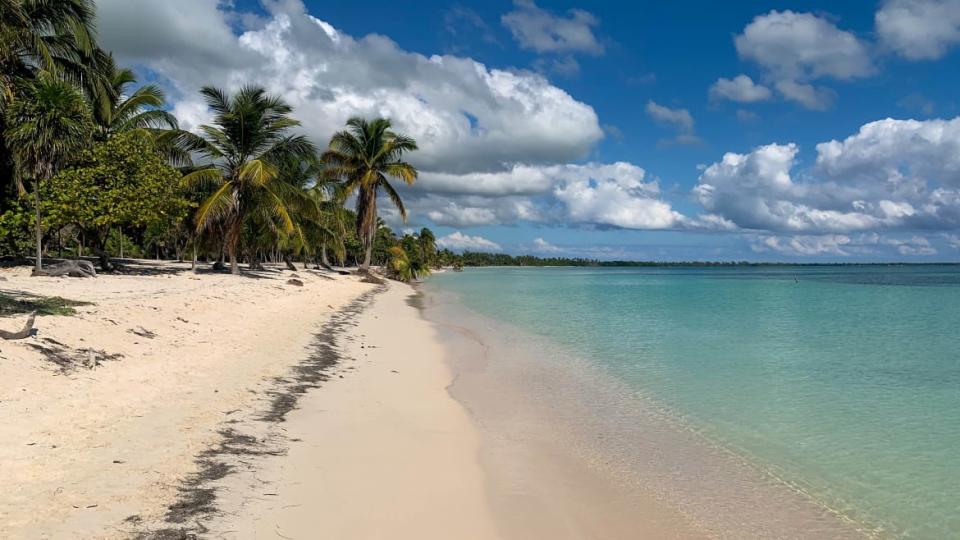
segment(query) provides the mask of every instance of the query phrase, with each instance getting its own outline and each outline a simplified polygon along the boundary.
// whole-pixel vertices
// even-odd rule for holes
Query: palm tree
[[[76,82],[85,74],[89,74],[94,61],[101,53],[96,47],[94,30],[95,4],[93,0],[1,0],[0,5],[0,85],[7,100],[12,99],[17,81],[32,78],[40,71],[57,74]]]
[[[40,211],[40,183],[50,179],[66,163],[70,156],[86,145],[90,127],[90,117],[88,108],[81,94],[69,83],[43,73],[37,80],[30,84],[23,99],[16,100],[7,115],[7,124],[12,127],[6,131],[6,139],[14,159],[17,183],[23,191],[23,178],[33,180],[35,215],[36,255],[35,267],[38,272],[42,270],[42,227]]]
[[[356,193],[357,232],[364,249],[364,260],[359,269],[364,272],[369,270],[374,240],[377,228],[377,199],[381,189],[386,192],[404,220],[407,216],[406,210],[398,193],[388,181],[388,177],[400,179],[409,185],[413,184],[418,175],[416,168],[402,160],[403,153],[417,150],[417,144],[412,138],[391,132],[391,122],[387,119],[380,118],[369,121],[359,118],[351,118],[347,123],[347,130],[337,132],[331,139],[328,150],[320,158],[327,167],[326,176],[342,180],[344,197]]]
[[[421,255],[421,259],[428,268],[432,267],[436,257],[436,239],[432,231],[429,228],[423,227],[417,237],[418,244]]]
[[[100,87],[101,79],[92,68],[102,53],[96,46],[93,27],[95,8],[93,0],[0,0],[0,178],[9,182],[15,175],[11,173],[12,157],[4,136],[6,112],[21,91],[42,72],[90,87]],[[14,186],[0,184],[0,191]]]
[[[254,218],[288,234],[295,230],[290,205],[291,198],[296,195],[296,188],[281,178],[280,167],[288,159],[307,160],[316,155],[316,148],[303,136],[289,135],[289,129],[300,124],[288,115],[293,109],[280,98],[268,95],[262,87],[244,87],[231,98],[218,88],[204,87],[201,92],[214,115],[213,125],[200,126],[201,136],[185,133],[180,136],[186,149],[198,152],[211,160],[210,164],[185,176],[184,181],[187,186],[212,186],[215,190],[197,209],[195,220],[198,231],[221,225],[224,232],[224,244],[230,259],[232,274],[239,274],[237,253],[244,225]]]
[[[108,84],[88,90],[95,127],[95,138],[100,141],[105,141],[116,135],[140,129],[151,136],[159,152],[175,167],[185,167],[193,164],[189,152],[179,145],[185,138],[174,115],[163,109],[167,97],[159,86],[151,84],[144,85],[129,93],[129,87],[138,81],[132,69],[118,67],[111,53],[106,55],[97,63],[97,72]]]
[[[132,69],[118,67],[110,53],[98,69],[105,79],[109,82],[109,86],[91,95],[91,107],[96,129],[96,139],[105,140],[117,134],[135,130],[175,130],[179,127],[176,118],[170,113],[162,109],[166,99],[164,92],[157,86],[152,84],[144,85],[129,93],[129,87],[138,81]]]

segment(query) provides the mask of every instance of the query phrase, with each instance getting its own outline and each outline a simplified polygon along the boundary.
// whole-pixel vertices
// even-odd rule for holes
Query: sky
[[[211,118],[197,90],[207,84],[233,91],[249,83],[263,86],[290,102],[305,134],[322,147],[350,116],[389,117],[398,131],[416,138],[421,149],[407,157],[421,171],[416,185],[402,190],[410,216],[405,224],[385,201],[382,215],[397,232],[428,226],[446,248],[606,259],[802,261],[960,261],[960,0],[664,2],[560,1],[411,2],[288,0],[97,0],[100,42],[144,80],[162,85],[183,128],[195,129]]]

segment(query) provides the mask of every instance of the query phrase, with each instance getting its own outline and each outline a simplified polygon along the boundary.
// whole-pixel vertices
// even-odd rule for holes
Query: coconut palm
[[[360,267],[361,271],[368,271],[371,261],[374,239],[377,229],[377,200],[381,189],[385,192],[398,210],[402,219],[406,220],[407,214],[401,198],[387,178],[397,178],[410,185],[416,180],[418,173],[416,168],[401,160],[404,153],[417,150],[417,144],[412,138],[391,132],[391,122],[387,119],[380,118],[369,121],[359,118],[351,118],[347,123],[347,129],[334,134],[330,141],[328,150],[324,152],[321,158],[326,167],[326,176],[343,181],[343,195],[348,196],[356,193],[357,233],[364,249],[364,260]]]
[[[417,240],[420,251],[421,259],[428,269],[432,266],[436,258],[436,238],[432,231],[427,227],[422,228],[417,237]]]
[[[111,54],[107,54],[98,64],[97,71],[108,84],[98,88],[90,89],[89,93],[95,128],[95,139],[103,141],[119,134],[135,130],[141,130],[151,135],[158,150],[173,166],[184,167],[191,164],[191,159],[188,151],[178,145],[183,139],[183,134],[179,129],[178,122],[175,116],[162,108],[166,100],[166,95],[159,86],[151,84],[144,85],[131,92],[128,89],[138,81],[132,69],[118,67]]]
[[[316,148],[304,136],[289,135],[290,128],[300,124],[288,115],[293,109],[279,97],[269,96],[262,87],[245,87],[231,98],[218,88],[204,87],[201,92],[214,115],[213,125],[200,126],[201,136],[184,133],[180,136],[185,148],[203,154],[211,163],[187,175],[183,179],[187,186],[213,186],[213,192],[197,209],[195,220],[198,232],[220,225],[224,232],[224,245],[228,253],[232,274],[239,274],[237,256],[244,224],[254,218],[288,234],[296,229],[290,203],[297,189],[280,176],[280,166],[288,159],[307,160],[316,155]]]
[[[42,75],[28,86],[23,99],[16,100],[7,113],[7,124],[12,127],[6,131],[6,141],[14,159],[18,185],[22,188],[24,179],[31,179],[33,186],[35,210],[36,257],[36,271],[42,270],[42,227],[40,211],[40,183],[50,179],[66,163],[70,156],[78,152],[87,144],[90,127],[90,117],[89,110],[81,94],[69,83],[46,74]]]
[[[166,99],[164,92],[157,86],[152,84],[144,85],[129,93],[129,87],[138,81],[132,69],[118,67],[111,54],[104,61],[98,69],[105,79],[109,82],[109,86],[91,96],[91,107],[96,129],[96,137],[100,140],[105,140],[117,134],[139,129],[148,130],[175,130],[179,127],[176,118],[170,113],[162,109]]]
[[[84,73],[90,74],[89,70],[100,53],[96,47],[93,25],[95,13],[94,0],[3,0],[0,4],[0,82],[6,99],[12,99],[17,81],[34,77],[40,70],[63,76],[78,82]]]
[[[17,97],[18,93],[43,72],[91,87],[99,86],[100,79],[92,68],[102,53],[95,47],[93,25],[95,10],[94,0],[0,0],[0,177],[8,181],[16,175],[10,174],[12,159],[4,137],[6,110]],[[18,190],[22,192],[22,185],[17,185]],[[0,186],[2,190],[11,186]]]

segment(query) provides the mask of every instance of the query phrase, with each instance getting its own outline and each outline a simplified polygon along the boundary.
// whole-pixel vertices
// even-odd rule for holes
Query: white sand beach
[[[61,297],[94,303],[77,308],[78,315],[38,317],[36,337],[0,343],[0,473],[6,488],[0,492],[0,538],[96,538],[129,536],[132,525],[157,519],[175,499],[180,482],[195,469],[195,457],[216,440],[218,426],[234,411],[250,407],[264,381],[282,374],[303,355],[318,325],[371,286],[352,276],[327,276],[301,271],[302,288],[285,284],[290,272],[261,279],[184,271],[189,266],[165,263],[158,269],[172,272],[145,276],[104,276],[94,279],[30,278],[28,268],[2,270],[1,291]],[[96,357],[121,355],[94,368],[79,367],[63,370],[34,348],[38,345],[85,363]],[[24,317],[0,319],[5,329],[20,325]],[[92,348],[103,353],[77,352]]]

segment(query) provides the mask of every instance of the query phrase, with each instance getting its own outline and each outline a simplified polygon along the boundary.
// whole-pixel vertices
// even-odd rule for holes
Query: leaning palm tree
[[[266,223],[288,234],[294,231],[295,225],[290,203],[297,189],[280,176],[281,165],[291,159],[307,160],[316,154],[316,148],[303,136],[289,135],[289,129],[300,124],[288,115],[293,109],[280,98],[268,95],[262,87],[244,87],[232,98],[217,88],[205,87],[201,92],[214,115],[213,125],[201,125],[202,136],[182,133],[183,147],[207,157],[211,163],[183,177],[186,186],[212,186],[213,193],[202,202],[195,215],[195,222],[198,232],[220,226],[224,232],[224,246],[229,256],[232,274],[239,274],[237,254],[244,225],[254,218],[260,224]]]
[[[29,85],[22,99],[16,100],[7,113],[7,125],[11,126],[6,132],[6,140],[14,159],[17,183],[23,193],[23,179],[32,180],[34,194],[35,216],[36,254],[35,268],[38,272],[42,270],[42,228],[40,206],[40,184],[54,176],[73,154],[79,152],[87,143],[90,127],[90,116],[86,103],[76,88],[69,83],[43,73],[38,79]]]
[[[377,200],[381,189],[386,192],[404,220],[407,216],[406,210],[398,193],[388,181],[388,177],[399,179],[410,185],[416,180],[418,173],[415,167],[401,160],[404,153],[417,150],[417,143],[411,138],[391,131],[391,122],[387,119],[380,118],[369,121],[359,118],[351,118],[347,123],[347,129],[333,134],[328,149],[320,158],[326,166],[325,176],[342,180],[344,197],[356,193],[357,233],[364,249],[364,260],[359,269],[364,272],[369,270],[377,224]]]

